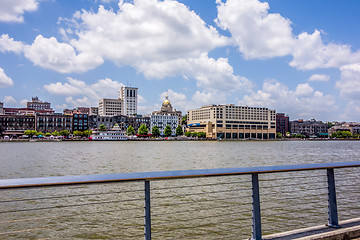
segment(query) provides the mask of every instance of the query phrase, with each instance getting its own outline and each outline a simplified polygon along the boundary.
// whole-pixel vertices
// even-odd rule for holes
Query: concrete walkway
[[[318,226],[291,231],[275,234],[264,236],[263,237],[264,240],[291,240],[295,239],[300,240],[349,240],[351,239],[356,240],[360,240],[360,218],[357,218],[349,220],[343,221],[339,223],[342,228],[332,228],[325,226]]]

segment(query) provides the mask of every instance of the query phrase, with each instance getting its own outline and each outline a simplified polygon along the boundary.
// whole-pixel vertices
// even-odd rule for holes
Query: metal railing
[[[211,169],[118,174],[14,179],[0,180],[0,238],[59,239],[70,238],[85,239],[89,238],[156,239],[236,239],[250,237],[254,239],[261,239],[263,235],[324,223],[331,227],[338,227],[339,218],[351,218],[360,216],[360,179],[357,169],[360,165],[360,161],[350,162],[243,168]]]

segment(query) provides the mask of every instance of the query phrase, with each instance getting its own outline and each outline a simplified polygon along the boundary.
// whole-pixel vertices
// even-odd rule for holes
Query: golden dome
[[[170,102],[168,98],[168,94],[166,94],[165,99],[163,103],[163,105],[170,105]]]

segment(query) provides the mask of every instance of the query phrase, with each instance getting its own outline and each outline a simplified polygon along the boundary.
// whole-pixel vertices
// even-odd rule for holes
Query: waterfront
[[[191,169],[261,166],[350,161],[356,161],[360,158],[359,141],[226,141],[202,141],[180,142],[170,141],[168,142],[45,142],[1,143],[0,147],[2,168],[0,174],[1,178],[13,178],[115,173]],[[175,235],[190,239],[203,239],[204,233],[210,234],[210,238],[217,239],[223,237],[236,228],[242,234],[227,239],[235,239],[239,236],[248,237],[250,233],[249,225],[251,221],[250,189],[249,176],[203,179],[187,179],[152,182],[152,202],[154,217],[153,221],[154,239],[173,239]],[[141,239],[142,207],[142,192],[130,192],[126,194],[119,194],[124,190],[129,191],[142,189],[143,183],[136,184],[122,184],[64,187],[54,189],[46,188],[38,191],[34,189],[4,192],[5,199],[11,196],[17,198],[35,198],[39,196],[76,195],[70,198],[56,199],[55,206],[64,205],[85,204],[82,208],[75,206],[67,211],[63,208],[52,208],[48,211],[32,212],[27,215],[21,212],[0,216],[2,220],[26,218],[37,216],[51,218],[32,223],[13,224],[7,229],[36,228],[38,224],[48,224],[52,231],[36,232],[27,239],[43,237],[62,239],[70,236],[77,239],[99,238],[112,239],[121,236],[132,236],[136,239]],[[288,230],[301,223],[303,227],[326,222],[326,171],[313,171],[302,173],[263,175],[260,182],[263,199],[262,205],[264,226],[264,233],[272,233],[274,229]],[[341,178],[345,176],[346,180],[339,182],[340,219],[345,219],[360,213],[358,204],[360,191],[358,174],[356,170],[346,171],[340,170]],[[37,208],[41,206],[54,206],[52,199],[31,200],[24,205],[13,203],[16,208]],[[119,225],[126,228],[139,227],[126,233],[118,230]],[[198,229],[192,229],[192,224],[203,224],[208,224]],[[139,198],[139,202],[112,202]],[[200,223],[188,222],[187,218],[200,219]],[[129,213],[119,209],[132,209],[138,209]],[[216,226],[211,225],[208,221],[216,221]],[[108,192],[118,192],[115,194],[100,194]],[[64,216],[55,220],[52,216]],[[5,204],[2,210],[10,208]],[[100,212],[97,216],[92,212]]]

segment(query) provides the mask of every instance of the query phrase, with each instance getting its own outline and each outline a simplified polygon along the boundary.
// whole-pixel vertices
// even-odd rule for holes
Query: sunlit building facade
[[[208,138],[217,139],[275,139],[276,135],[276,115],[275,110],[269,110],[269,108],[241,106],[236,106],[233,104],[229,104],[225,105],[212,105],[204,106],[198,109],[188,111],[188,120],[187,131],[194,132],[205,132]]]

